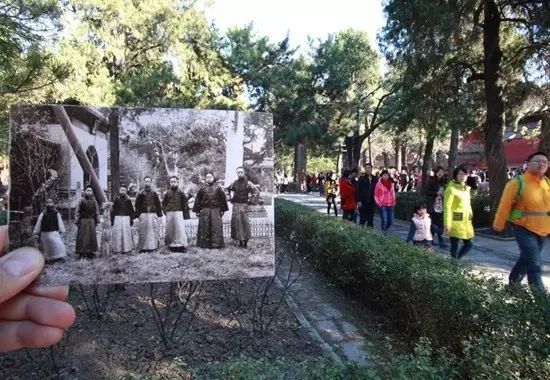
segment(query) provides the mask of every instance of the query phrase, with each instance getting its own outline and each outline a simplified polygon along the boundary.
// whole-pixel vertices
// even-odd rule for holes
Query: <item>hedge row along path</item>
[[[519,250],[515,240],[507,241],[492,239],[480,236],[476,236],[473,241],[473,248],[462,260],[469,262],[477,269],[483,269],[501,278],[504,283],[508,283],[508,275],[519,255]],[[280,198],[295,202],[310,207],[321,213],[326,214],[327,205],[324,197],[319,197],[316,193],[308,194],[287,193],[276,195]],[[550,244],[546,244],[542,257],[543,264],[542,273],[543,284],[550,289]],[[405,241],[408,234],[409,226],[409,222],[400,220],[395,220],[389,232]],[[442,249],[434,245],[434,251],[445,256],[449,255],[448,248]],[[380,221],[378,215],[375,214],[374,227],[380,229]],[[331,209],[331,217],[335,217],[333,212]],[[340,209],[338,218],[342,215]],[[525,278],[523,283],[526,284],[527,279]],[[339,208],[339,200],[337,204]],[[446,241],[449,242],[447,237]]]

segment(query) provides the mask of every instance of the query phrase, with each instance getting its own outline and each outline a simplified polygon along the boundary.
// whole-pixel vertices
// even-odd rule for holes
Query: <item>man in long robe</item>
[[[111,214],[112,238],[112,245],[113,253],[129,253],[134,247],[131,228],[133,224],[133,219],[135,212],[131,200],[127,195],[127,189],[123,185],[119,190],[119,197],[115,200]]]
[[[236,169],[238,178],[227,189],[230,194],[233,193],[231,200],[232,204],[231,233],[232,239],[239,241],[239,246],[242,247],[247,248],[248,241],[251,237],[251,233],[250,222],[248,214],[248,206],[250,199],[250,195],[258,196],[259,194],[258,188],[246,178],[243,166]]]
[[[96,229],[97,224],[99,224],[99,208],[94,196],[91,186],[87,186],[85,190],[85,194],[78,205],[76,217],[76,223],[78,228],[75,252],[82,258],[92,258],[97,255],[98,247]]]
[[[65,259],[66,257],[66,252],[65,245],[61,239],[60,234],[65,232],[64,224],[61,215],[54,207],[53,200],[51,199],[47,199],[46,204],[46,209],[39,216],[36,224],[33,233],[40,236],[40,247],[46,262],[50,262]]]
[[[185,252],[188,242],[184,220],[190,219],[188,200],[184,192],[178,188],[178,178],[173,175],[170,179],[170,190],[165,192],[162,203],[163,209],[166,216],[166,226],[165,243],[171,251],[178,252]]]
[[[224,212],[228,211],[228,207],[226,197],[222,187],[214,183],[214,176],[211,172],[206,174],[206,184],[199,191],[195,199],[194,207],[192,211],[196,213],[199,218],[199,222],[197,236],[197,245],[202,248],[223,248],[225,245],[223,235],[223,226],[222,219]]]
[[[162,210],[159,196],[151,187],[152,181],[151,177],[144,177],[144,184],[145,182],[144,190],[139,193],[135,203],[136,215],[139,219],[139,232],[138,249],[142,252],[148,252],[158,250],[158,232],[155,225],[158,221],[157,218],[162,218]]]

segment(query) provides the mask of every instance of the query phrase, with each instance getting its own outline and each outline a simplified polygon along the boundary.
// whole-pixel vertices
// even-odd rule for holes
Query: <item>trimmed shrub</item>
[[[550,378],[550,301],[544,296],[520,289],[505,289],[498,280],[477,275],[463,264],[409,245],[395,238],[336,219],[327,217],[308,208],[285,200],[276,199],[277,234],[291,241],[300,255],[306,255],[317,268],[327,274],[335,283],[355,296],[359,296],[386,315],[395,325],[412,347],[425,337],[436,352],[447,352],[456,364],[458,377],[481,378]]]
[[[249,380],[277,380],[281,379],[296,380],[378,380],[381,378],[372,370],[367,368],[361,368],[354,364],[340,365],[332,363],[325,358],[310,358],[298,363],[283,358],[269,359],[265,358],[257,359],[243,356],[226,364],[215,367],[198,378],[202,378],[212,380],[220,379]]]

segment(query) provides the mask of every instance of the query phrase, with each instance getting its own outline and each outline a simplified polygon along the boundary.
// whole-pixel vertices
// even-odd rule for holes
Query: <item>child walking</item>
[[[430,251],[432,251],[432,243],[433,239],[432,228],[433,228],[430,216],[427,212],[427,206],[422,204],[423,205],[416,205],[413,210],[414,210],[414,214],[411,220],[409,232],[407,239],[407,243],[412,241],[414,245],[421,245],[425,247]]]

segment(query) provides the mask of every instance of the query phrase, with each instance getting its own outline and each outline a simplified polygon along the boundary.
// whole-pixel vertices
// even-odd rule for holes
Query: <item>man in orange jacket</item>
[[[520,251],[520,256],[513,268],[509,277],[510,284],[520,283],[526,273],[529,284],[541,292],[545,291],[541,276],[542,259],[541,255],[545,243],[550,233],[550,180],[545,175],[549,164],[548,155],[542,152],[537,152],[527,157],[527,172],[520,178],[510,179],[505,188],[493,224],[494,229],[498,231],[504,230],[507,219],[512,223],[515,235]]]

